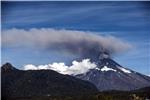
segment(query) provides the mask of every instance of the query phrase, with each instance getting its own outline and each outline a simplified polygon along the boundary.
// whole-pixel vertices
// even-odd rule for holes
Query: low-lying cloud
[[[74,75],[86,73],[87,72],[91,69],[95,68],[96,66],[96,64],[91,62],[90,63],[90,59],[84,59],[80,62],[76,61],[73,61],[71,66],[66,66],[65,63],[59,62],[61,63],[56,63],[56,62],[51,64],[43,65],[39,65],[37,66],[30,64],[24,66],[24,70],[43,70],[41,69],[48,70],[53,70],[58,72],[62,74]]]
[[[113,55],[114,54],[126,51],[127,50],[132,47],[129,43],[123,41],[115,37],[111,36],[104,36],[98,35],[93,32],[80,31],[70,30],[61,29],[61,30],[49,28],[44,28],[38,29],[34,28],[32,29],[27,30],[21,29],[10,29],[2,31],[2,46],[17,47],[25,46],[34,48],[46,50],[48,51],[53,50],[61,52],[65,52],[70,53],[75,55],[79,55],[82,58],[88,58],[93,59],[98,58],[99,55],[102,54],[108,55],[104,57],[109,57]]]

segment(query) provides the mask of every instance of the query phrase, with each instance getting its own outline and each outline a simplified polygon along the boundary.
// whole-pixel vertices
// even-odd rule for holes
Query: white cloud
[[[56,62],[52,64],[45,65],[41,65],[37,66],[30,64],[24,66],[24,69],[27,70],[37,70],[46,69],[46,70],[48,69],[56,71],[62,74],[66,74],[73,75],[82,74],[87,72],[91,69],[96,68],[96,64],[91,62],[90,63],[90,59],[84,59],[80,62],[76,61],[73,61],[71,66],[66,66],[65,63],[59,62],[61,63],[56,63]]]
[[[35,65],[29,64],[25,66],[24,69],[26,70],[30,69],[31,70],[37,70],[38,69]]]

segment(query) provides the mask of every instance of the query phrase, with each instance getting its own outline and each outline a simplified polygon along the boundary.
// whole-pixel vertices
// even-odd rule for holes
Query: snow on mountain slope
[[[102,71],[112,71],[116,72],[116,70],[108,67],[106,66],[104,66],[104,67],[100,69],[98,67],[95,69]]]
[[[131,71],[126,69],[122,67],[118,67],[119,69],[126,73],[131,73]]]
[[[123,67],[111,59],[109,58],[103,58],[105,59],[100,59],[95,62],[97,66],[96,68],[92,69],[90,69],[87,73],[83,74],[76,75],[76,77],[81,79],[90,81],[91,82],[97,86],[97,87],[100,91],[111,90],[123,90],[127,91],[129,90],[133,90],[144,87],[149,86],[150,86],[150,77],[146,76],[134,71],[128,69]]]

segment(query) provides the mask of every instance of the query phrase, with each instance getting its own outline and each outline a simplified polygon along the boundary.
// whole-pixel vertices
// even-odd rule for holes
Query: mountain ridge
[[[52,70],[30,70],[26,71],[22,70],[19,70],[15,68],[10,64],[7,63],[1,67],[1,81],[2,93],[2,97],[19,97],[17,96],[23,97],[34,96],[38,96],[63,95],[67,95],[92,94],[98,92],[97,88],[91,83],[90,82],[79,79],[72,76],[60,74],[59,73]]]
[[[133,90],[144,87],[149,86],[150,86],[150,77],[146,76],[134,71],[121,66],[121,65],[117,63],[113,60],[109,58],[102,58],[104,59],[100,59],[96,62],[97,67],[93,69],[90,69],[87,73],[78,75],[76,75],[76,77],[83,80],[87,80],[92,83],[96,85],[99,90],[99,91],[112,90],[121,90],[128,91]]]

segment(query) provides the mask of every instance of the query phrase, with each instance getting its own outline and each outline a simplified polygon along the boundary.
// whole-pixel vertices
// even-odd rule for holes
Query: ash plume
[[[120,53],[125,51],[132,47],[131,45],[115,37],[111,36],[103,36],[99,34],[101,33],[89,32],[83,31],[67,30],[63,29],[59,30],[50,28],[44,28],[38,29],[34,28],[32,29],[27,30],[21,29],[10,29],[2,31],[2,46],[19,47],[23,46],[32,47],[39,49],[50,50],[55,50],[59,52],[63,52],[72,53],[70,54],[78,55],[82,58],[89,58],[94,59],[98,58],[101,54],[105,54],[105,57],[110,57],[114,54]]]

